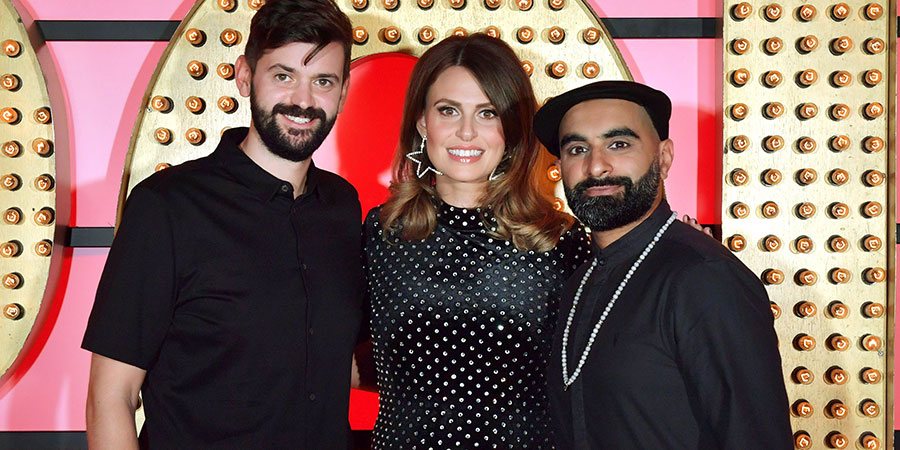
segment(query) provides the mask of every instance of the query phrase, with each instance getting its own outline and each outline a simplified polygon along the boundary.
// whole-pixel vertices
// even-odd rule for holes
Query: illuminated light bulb
[[[741,219],[748,217],[750,213],[750,208],[745,204],[741,202],[733,203],[729,209],[731,214],[734,218]]]
[[[879,267],[864,269],[863,276],[867,283],[871,284],[884,282],[887,276],[885,269]]]
[[[769,152],[774,152],[780,150],[784,147],[784,139],[780,136],[774,135],[767,137],[764,141],[764,149]]]
[[[773,37],[766,40],[764,44],[764,48],[767,54],[774,55],[780,52],[784,48],[783,41],[777,37]]]
[[[814,204],[810,202],[805,202],[798,204],[795,208],[795,212],[799,219],[806,219],[810,218],[814,216],[816,212],[816,208]]]
[[[13,240],[0,244],[0,257],[7,258],[12,258],[17,257],[21,254],[22,248],[21,243]]]
[[[879,152],[883,150],[885,146],[884,140],[878,137],[868,137],[863,141],[864,149],[868,152],[875,153]]]
[[[846,252],[850,248],[850,244],[848,240],[840,236],[834,236],[828,239],[828,248],[833,252],[841,253]]]
[[[733,84],[738,87],[745,86],[750,79],[750,74],[748,70],[741,68],[733,71],[730,78],[732,83]]]
[[[565,207],[565,206],[564,202],[560,199],[558,198],[554,198],[553,203],[553,208],[557,211],[563,211]]]
[[[817,12],[816,8],[811,5],[804,5],[799,7],[797,11],[797,18],[804,22],[808,22],[812,20],[816,16]]]
[[[55,218],[55,212],[50,208],[45,207],[35,213],[34,218],[34,222],[38,225],[46,226],[50,225],[54,222]]]
[[[829,279],[832,283],[837,284],[846,284],[850,282],[852,277],[850,271],[846,269],[842,268],[836,268],[831,270],[829,274]]]
[[[729,175],[729,180],[733,185],[738,186],[742,186],[747,184],[750,180],[749,176],[745,170],[741,169],[734,169]]]
[[[812,439],[808,432],[803,431],[799,431],[793,435],[794,447],[799,450],[806,450],[812,448]]]
[[[873,102],[866,104],[863,110],[863,114],[866,119],[872,120],[877,118],[881,116],[884,112],[884,108],[882,104],[878,102]]]
[[[201,114],[205,109],[205,101],[198,97],[194,96],[190,96],[186,99],[185,104],[186,108],[191,112],[195,114]]]
[[[218,99],[217,104],[220,110],[226,113],[232,113],[237,110],[238,105],[236,100],[232,97],[227,96],[223,96]]]
[[[852,74],[849,72],[844,70],[833,72],[831,78],[831,82],[834,86],[839,87],[846,87],[852,83]]]
[[[516,37],[519,42],[525,44],[530,43],[533,39],[535,34],[533,29],[527,26],[523,26],[517,30]]]
[[[850,312],[848,307],[843,303],[839,301],[835,301],[828,305],[828,313],[832,318],[839,319],[844,319],[849,317]]]
[[[223,10],[227,12],[232,12],[236,9],[237,5],[235,0],[218,0],[217,3],[219,7]]]
[[[0,118],[4,123],[13,125],[20,121],[21,116],[18,110],[14,108],[10,107],[5,107],[0,110]]]
[[[876,3],[871,3],[866,6],[864,14],[868,20],[877,20],[882,16],[884,12],[884,8],[880,5]]]
[[[265,3],[265,0],[248,0],[248,6],[252,9],[257,10],[261,8]]]
[[[358,11],[362,11],[366,9],[368,6],[368,0],[351,0],[351,4],[354,9]]]
[[[806,87],[810,86],[816,82],[818,78],[818,75],[816,71],[812,69],[806,69],[798,74],[797,79],[798,84],[802,87]]]
[[[871,69],[866,71],[863,77],[865,84],[871,87],[875,86],[879,84],[883,78],[882,74],[879,70],[875,69]]]
[[[817,148],[817,144],[815,140],[809,137],[805,137],[798,140],[797,145],[797,150],[801,153],[807,154],[814,152]],[[816,181],[814,177],[812,181]]]
[[[11,303],[4,306],[3,310],[3,314],[6,319],[12,320],[16,320],[20,319],[23,315],[24,311],[23,307],[17,303]]]
[[[19,77],[13,74],[5,74],[0,77],[0,86],[1,86],[8,91],[15,91],[20,88],[21,84]]]
[[[869,170],[864,173],[863,177],[864,183],[868,186],[873,187],[881,185],[885,179],[885,174],[879,171],[875,170]]]
[[[862,213],[864,217],[871,218],[877,217],[882,214],[883,210],[882,205],[878,202],[874,201],[870,201],[863,204],[861,208]]]
[[[533,74],[534,68],[534,64],[529,61],[525,60],[527,61],[522,61],[522,65],[523,69],[529,77]]]
[[[732,17],[736,20],[744,20],[752,14],[753,9],[750,3],[746,2],[741,2],[733,7],[731,10]]]
[[[817,37],[813,35],[808,35],[801,38],[798,42],[798,48],[801,53],[808,53],[814,51],[818,46],[819,42]]]
[[[490,10],[494,10],[498,8],[502,5],[502,1],[500,0],[484,0],[485,7]]]
[[[742,38],[739,38],[732,41],[731,46],[732,51],[738,55],[742,55],[746,53],[750,50],[751,46],[750,42],[746,39]]]
[[[427,26],[420,29],[418,33],[418,38],[421,44],[430,44],[435,38],[436,34],[433,28]]]
[[[463,8],[467,5],[465,0],[449,0],[449,3],[452,8],[458,10]]]
[[[864,416],[872,418],[880,415],[880,408],[876,402],[867,398],[860,403],[860,411]]]
[[[47,124],[51,122],[51,114],[49,108],[42,107],[36,109],[33,113],[33,117],[36,122],[43,124]]]
[[[795,337],[793,344],[795,348],[800,351],[811,351],[816,348],[816,343],[815,339],[808,335],[804,334],[800,334]]]
[[[533,0],[515,0],[516,5],[518,9],[522,11],[526,11],[530,9],[533,5]]]
[[[845,104],[836,104],[831,106],[830,111],[830,117],[834,120],[838,121],[843,120],[849,117],[851,112],[850,108]]]
[[[862,246],[865,251],[879,251],[882,247],[882,241],[879,237],[872,235],[866,235],[862,240]]]
[[[881,350],[882,346],[882,341],[879,337],[872,335],[866,334],[861,339],[860,344],[863,349],[867,351],[871,351],[875,352]]]
[[[399,5],[399,0],[382,0],[382,6],[387,10],[392,11],[396,9]]]
[[[22,214],[21,210],[15,207],[12,207],[5,210],[3,217],[5,223],[9,225],[16,225],[21,223],[22,218]]]
[[[154,172],[159,172],[168,168],[171,167],[170,164],[166,163],[160,163],[156,165],[154,169]]]
[[[4,40],[0,46],[2,46],[4,53],[9,57],[15,57],[20,56],[22,48],[20,43],[16,41],[12,40]]]
[[[494,38],[499,39],[501,35],[500,29],[498,27],[494,26],[487,26],[489,27],[485,28],[484,33],[489,36]]]
[[[389,26],[380,30],[381,39],[385,42],[389,44],[395,44],[400,41],[401,37],[401,32],[397,27],[393,26]]]
[[[783,12],[783,8],[778,3],[774,3],[767,5],[764,11],[764,15],[767,20],[771,21],[775,21],[781,18]]]
[[[456,27],[451,33],[452,35],[461,37],[465,37],[468,35],[468,31],[463,27]]]
[[[770,309],[773,315],[773,319],[778,319],[781,315],[781,309],[778,305],[773,302],[770,302]]]
[[[549,6],[551,10],[553,10],[557,11],[563,9],[565,5],[565,0],[548,0],[548,6]]]
[[[846,184],[849,181],[850,177],[849,173],[843,169],[834,169],[829,173],[828,180],[832,185],[839,186]]]
[[[764,84],[768,87],[772,88],[776,87],[782,83],[783,77],[781,73],[775,70],[766,72],[764,76]]]
[[[805,236],[801,236],[794,240],[793,246],[795,250],[799,253],[809,253],[813,250],[814,246],[813,241],[809,237]]]
[[[818,107],[814,103],[808,102],[800,105],[797,110],[797,114],[801,120],[810,119],[814,117],[818,114]]]
[[[733,151],[740,153],[746,150],[750,145],[750,141],[748,137],[744,135],[740,135],[733,137],[730,141],[730,146]]]
[[[564,29],[558,26],[552,26],[548,32],[548,38],[550,42],[555,44],[559,44],[563,42],[566,34]]]
[[[832,400],[826,407],[826,416],[830,418],[837,419],[844,419],[849,415],[849,410],[841,401],[837,400]]]
[[[234,68],[233,64],[227,63],[222,63],[217,66],[217,74],[222,78],[226,80],[230,80],[234,78]]]
[[[727,243],[729,249],[736,252],[741,251],[745,249],[747,244],[746,240],[741,234],[737,234],[728,238]]]
[[[829,216],[835,219],[842,219],[848,217],[850,212],[850,208],[844,203],[840,202],[836,202],[829,205],[828,212]]]
[[[0,186],[5,190],[10,191],[14,191],[18,190],[21,186],[21,180],[18,175],[14,174],[4,174],[0,179]]]
[[[877,384],[881,382],[882,378],[881,372],[876,369],[872,368],[864,368],[860,373],[860,378],[863,383],[868,384]]]
[[[776,185],[781,182],[783,177],[780,171],[776,169],[767,169],[762,172],[761,180],[764,185],[768,186],[772,186]]]
[[[795,281],[797,285],[804,286],[811,286],[816,284],[818,280],[818,275],[814,271],[806,269],[800,269],[795,275]]]
[[[762,274],[761,280],[768,285],[779,285],[783,282],[785,277],[783,272],[777,269],[766,269]]]
[[[779,211],[779,207],[775,202],[769,201],[763,204],[760,209],[761,213],[764,218],[769,218],[769,219],[777,217]],[[780,247],[780,240],[779,245]]]
[[[53,177],[48,174],[42,174],[35,178],[33,183],[36,189],[47,192],[52,190],[54,188],[55,184]]]
[[[154,132],[154,137],[159,144],[167,145],[172,142],[172,133],[170,129],[159,127]]]
[[[831,138],[829,144],[831,149],[835,151],[844,151],[850,148],[851,142],[848,136],[844,135],[839,135]]]
[[[845,384],[849,379],[848,373],[841,368],[836,366],[833,366],[826,371],[825,377],[826,383],[830,384],[841,385]]]
[[[749,113],[749,109],[746,104],[740,103],[736,103],[730,107],[730,116],[735,120],[742,120],[747,117]]]
[[[772,252],[776,251],[780,249],[782,244],[780,239],[773,235],[765,237],[762,243],[762,248],[766,251]]]
[[[842,21],[849,17],[851,13],[850,7],[845,3],[839,3],[834,5],[831,9],[831,14],[832,18],[836,21]]]
[[[808,369],[804,367],[797,367],[792,373],[791,377],[794,382],[798,384],[808,385],[812,384],[815,378],[813,373]]]
[[[220,37],[220,41],[224,46],[229,47],[233,46],[239,43],[241,39],[241,35],[238,31],[231,28],[226,28],[221,32]]]
[[[807,418],[812,416],[814,412],[811,404],[807,401],[801,399],[796,402],[792,405],[791,411],[795,416],[800,417]]]
[[[205,33],[201,30],[194,28],[189,28],[185,33],[185,39],[192,45],[196,47],[202,46],[205,43],[206,37]]]
[[[203,63],[197,60],[193,60],[188,63],[187,68],[189,75],[193,78],[197,80],[201,80],[206,76],[207,72],[207,66]]]
[[[549,180],[553,182],[557,182],[561,180],[561,172],[559,168],[555,163],[548,168],[546,173]]]
[[[885,43],[882,39],[878,38],[871,38],[865,41],[865,51],[870,54],[878,54],[882,52],[885,48]]]
[[[201,130],[197,128],[189,128],[185,134],[187,141],[193,145],[201,145],[205,140],[205,133]]]
[[[597,77],[600,73],[600,67],[598,63],[591,61],[589,61],[582,66],[582,75],[586,78],[592,79]]]
[[[862,447],[867,450],[879,450],[881,446],[880,440],[876,437],[870,433],[866,433],[860,436],[859,442]]]
[[[831,44],[831,50],[836,54],[843,54],[851,50],[853,46],[853,42],[851,38],[847,36],[841,36],[841,37],[834,39]]]
[[[365,28],[360,26],[361,27],[355,27],[352,31],[353,40],[355,44],[362,45],[368,41],[369,35]]]
[[[567,65],[562,61],[555,61],[549,65],[548,71],[550,75],[554,78],[561,78],[565,76],[567,72]]]
[[[799,185],[806,186],[811,184],[816,181],[818,176],[816,170],[809,168],[805,168],[797,172],[796,177],[796,181]]]
[[[585,29],[582,34],[582,38],[586,44],[592,45],[597,43],[601,37],[601,33],[599,29],[592,27]]]
[[[157,111],[164,113],[170,112],[172,108],[172,104],[171,100],[166,97],[162,96],[154,96],[150,101],[151,108]]]

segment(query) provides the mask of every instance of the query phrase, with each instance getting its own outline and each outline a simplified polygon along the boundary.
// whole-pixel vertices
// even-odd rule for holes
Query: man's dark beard
[[[282,158],[296,162],[303,161],[309,158],[322,143],[330,132],[336,120],[336,116],[328,120],[323,109],[310,107],[305,109],[295,105],[276,104],[270,113],[266,113],[256,102],[254,93],[251,88],[251,112],[253,123],[262,141],[272,153]],[[282,114],[319,120],[319,124],[316,128],[309,130],[290,130],[287,135],[280,129],[276,119],[276,114]]]
[[[647,172],[635,183],[628,177],[589,178],[579,183],[573,188],[565,187],[565,193],[570,207],[578,219],[593,231],[606,231],[618,228],[635,222],[648,212],[657,196],[660,182],[660,172],[659,161],[655,160],[651,165]],[[585,194],[586,189],[597,186],[614,186],[619,185],[624,186],[624,193],[592,197]]]

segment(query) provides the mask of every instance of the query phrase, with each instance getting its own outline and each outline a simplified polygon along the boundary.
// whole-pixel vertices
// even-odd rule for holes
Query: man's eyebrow
[[[631,129],[627,127],[620,127],[609,130],[603,134],[603,138],[607,139],[617,137],[631,137],[636,139],[640,139],[636,132]]]
[[[582,135],[575,133],[570,133],[563,136],[560,140],[559,147],[563,147],[569,143],[575,141],[582,142],[586,142],[587,138]]]
[[[291,73],[293,73],[297,71],[292,67],[287,66],[283,64],[277,63],[272,65],[267,68],[267,71],[271,71],[273,69],[279,69],[286,72]]]

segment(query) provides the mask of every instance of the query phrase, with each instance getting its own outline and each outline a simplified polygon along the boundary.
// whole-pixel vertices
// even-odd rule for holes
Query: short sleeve
[[[153,191],[137,186],[127,200],[122,220],[109,253],[101,278],[82,344],[83,349],[147,370],[153,365],[172,319],[175,300],[175,270],[173,230],[164,201]]]
[[[701,447],[761,449],[791,448],[791,436],[788,406],[776,336],[765,290],[756,278],[733,261],[706,262],[685,268],[678,276],[679,281],[671,293],[676,303],[675,345],[677,357],[694,413],[701,426]]]

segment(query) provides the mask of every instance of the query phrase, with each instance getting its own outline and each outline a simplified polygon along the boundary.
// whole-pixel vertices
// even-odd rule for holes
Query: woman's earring
[[[422,158],[417,158],[418,154],[426,157],[425,148],[427,138],[423,135],[419,149],[408,153],[404,156],[417,164],[416,175],[418,178],[422,178],[429,170],[433,172],[437,175],[443,175],[443,173],[439,171],[429,164],[427,165],[423,164]]]
[[[497,170],[501,164],[506,161],[506,158],[503,158],[492,171],[490,175],[489,176],[489,181],[494,181],[496,180],[505,174],[505,171],[499,171]]]

